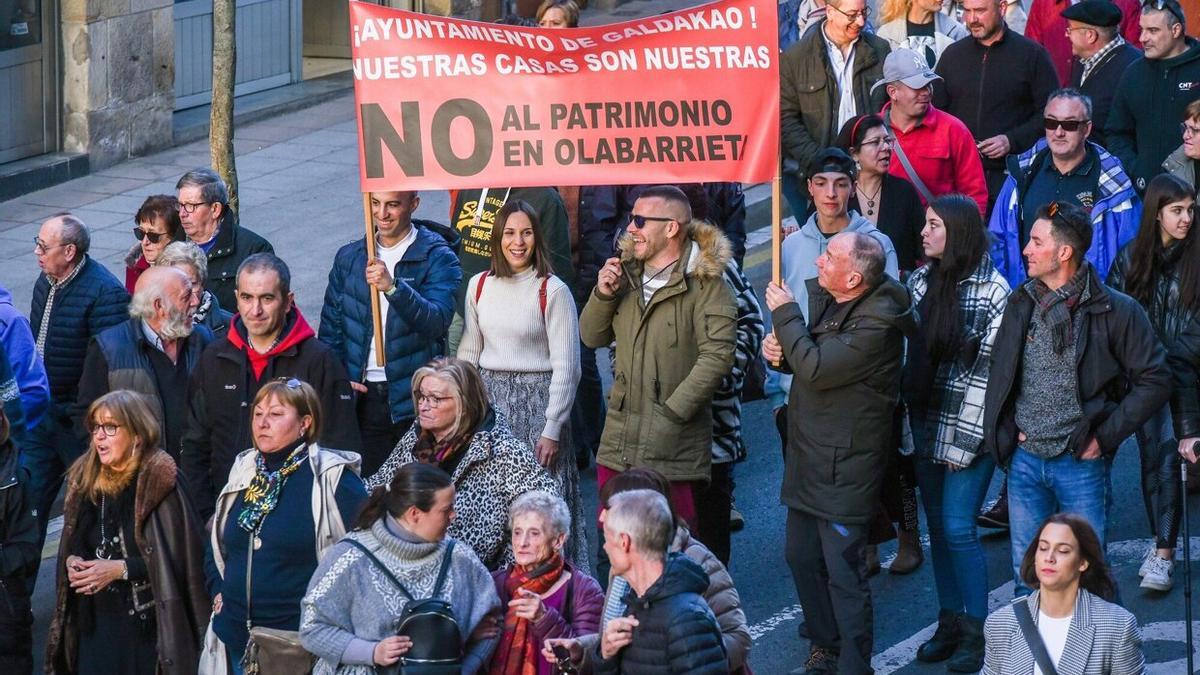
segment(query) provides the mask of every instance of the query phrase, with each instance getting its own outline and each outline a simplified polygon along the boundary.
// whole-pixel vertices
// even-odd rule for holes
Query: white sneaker
[[[1139,578],[1144,578],[1150,570],[1153,559],[1157,558],[1157,548],[1152,544],[1147,552],[1140,567],[1138,573]]]
[[[1172,577],[1173,573],[1173,561],[1160,558],[1156,555],[1149,562],[1149,568],[1140,585],[1141,588],[1165,592],[1171,590],[1173,583]]]

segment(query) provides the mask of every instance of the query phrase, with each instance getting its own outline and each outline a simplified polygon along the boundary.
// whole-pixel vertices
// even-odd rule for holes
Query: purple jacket
[[[597,581],[591,577],[578,571],[568,564],[566,568],[572,575],[568,583],[569,616],[565,617],[556,609],[547,607],[544,615],[534,626],[536,644],[541,645],[545,639],[569,638],[599,632],[604,601],[604,593]],[[512,567],[492,572],[502,607],[506,607],[511,598],[507,593],[505,585]]]

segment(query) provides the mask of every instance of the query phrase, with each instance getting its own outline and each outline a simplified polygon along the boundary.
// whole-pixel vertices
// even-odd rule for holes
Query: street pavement
[[[315,325],[332,260],[337,247],[362,236],[363,218],[358,179],[352,97],[348,94],[308,109],[238,128],[236,138],[243,224],[268,238],[292,268],[297,305]],[[731,571],[740,591],[754,641],[751,664],[758,673],[785,673],[802,664],[809,645],[796,635],[802,616],[783,554],[785,512],[778,499],[782,462],[771,413],[764,401],[745,406],[744,430],[750,458],[737,468],[737,505],[746,517],[746,529],[734,535]],[[11,290],[19,307],[27,312],[37,271],[32,241],[42,220],[58,211],[71,210],[91,227],[93,255],[123,280],[123,256],[134,243],[132,215],[148,194],[173,194],[175,180],[188,169],[209,164],[207,144],[200,141],[127,162],[65,184],[0,203],[0,284]],[[1160,675],[1184,673],[1182,570],[1177,567],[1175,591],[1165,594],[1139,591],[1136,569],[1150,540],[1140,494],[1137,449],[1128,442],[1116,458],[1109,553],[1126,606],[1138,616],[1145,634],[1150,673]],[[875,601],[875,666],[879,674],[942,673],[945,667],[914,662],[916,647],[931,634],[938,611],[929,559],[911,576],[892,576],[885,571],[870,581]],[[994,607],[1012,597],[1008,538],[1001,533],[986,535],[987,577]],[[55,600],[52,593],[56,536],[48,541],[35,598],[35,654],[39,662]],[[757,229],[751,235],[746,269],[759,295],[769,276],[769,230]],[[695,3],[675,0],[626,4],[607,15],[585,14],[588,24],[644,15]],[[425,192],[416,216],[446,222],[449,201],[445,192]],[[591,468],[584,475],[584,489],[594,508],[596,476]],[[894,553],[894,543],[880,547],[885,563]],[[1200,537],[1192,537],[1192,558],[1200,554]],[[751,228],[765,228],[766,222],[750,223]]]

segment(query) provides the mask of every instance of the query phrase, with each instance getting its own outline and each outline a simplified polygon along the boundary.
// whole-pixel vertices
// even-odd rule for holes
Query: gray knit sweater
[[[343,540],[332,547],[315,572],[302,603],[300,633],[303,646],[319,658],[313,675],[337,673],[341,675],[397,673],[400,666],[376,669],[373,664],[373,650],[378,640],[395,635],[395,626],[408,600],[382,572],[356,548]],[[432,543],[416,542],[396,525],[386,523],[386,517],[376,522],[369,531],[353,531],[345,539],[355,539],[378,557],[417,599],[430,598],[446,547],[445,542]],[[441,595],[450,602],[465,640],[485,615],[500,605],[491,576],[469,546],[459,545],[454,548],[453,560]],[[466,644],[462,672],[469,675],[483,668],[495,646],[495,639]]]

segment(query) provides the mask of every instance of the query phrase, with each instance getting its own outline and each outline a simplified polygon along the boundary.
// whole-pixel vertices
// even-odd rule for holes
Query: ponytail
[[[427,512],[433,507],[436,492],[452,486],[452,479],[447,473],[434,465],[415,462],[403,466],[398,470],[389,484],[374,489],[357,517],[353,530],[366,530],[371,528],[375,522],[388,515],[398,519],[412,506],[423,512]]]

